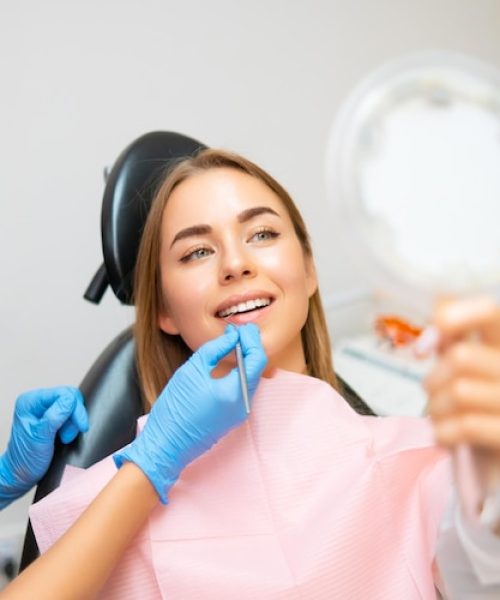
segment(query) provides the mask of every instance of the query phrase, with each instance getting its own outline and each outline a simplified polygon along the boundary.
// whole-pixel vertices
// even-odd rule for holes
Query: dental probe
[[[235,349],[237,366],[239,374],[240,382],[241,389],[245,407],[246,413],[250,415],[250,405],[248,391],[248,384],[246,374],[244,367],[243,356],[242,350],[240,342],[237,342]],[[230,323],[227,317],[223,317],[226,323]]]
[[[245,406],[246,413],[250,415],[250,407],[248,391],[248,386],[246,374],[244,367],[242,350],[240,342],[237,342],[235,350],[236,354],[236,358],[239,374],[242,393]]]

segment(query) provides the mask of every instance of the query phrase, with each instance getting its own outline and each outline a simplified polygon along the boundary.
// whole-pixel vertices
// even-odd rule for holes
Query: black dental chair
[[[206,146],[194,139],[172,132],[153,132],[142,136],[129,145],[118,158],[108,176],[104,192],[101,223],[104,264],[97,271],[84,296],[88,300],[98,305],[108,285],[123,304],[132,304],[133,275],[138,247],[143,228],[155,190],[169,168],[180,159],[197,153]],[[34,500],[38,501],[58,486],[66,464],[86,468],[106,457],[131,441],[135,434],[136,420],[143,412],[142,400],[136,371],[134,342],[132,329],[128,328],[116,337],[97,359],[80,385],[89,415],[90,425],[89,432],[80,435],[70,446],[57,443],[53,460],[47,473],[38,485]],[[28,566],[40,554],[29,523],[22,555],[20,570]],[[347,384],[339,379],[341,391],[355,409],[362,414],[374,414]]]

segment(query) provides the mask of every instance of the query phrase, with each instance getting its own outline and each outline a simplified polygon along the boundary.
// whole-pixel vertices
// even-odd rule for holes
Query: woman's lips
[[[270,305],[257,309],[249,311],[243,313],[239,313],[233,314],[227,317],[224,317],[224,321],[231,323],[235,325],[242,325],[251,322],[255,322],[265,316],[270,309],[274,303],[272,302]]]
[[[234,313],[243,312],[248,308],[247,312],[252,309],[261,308],[273,302],[274,298],[265,292],[255,290],[255,291],[237,294],[232,295],[219,305],[215,311],[215,315],[219,317],[224,318]]]

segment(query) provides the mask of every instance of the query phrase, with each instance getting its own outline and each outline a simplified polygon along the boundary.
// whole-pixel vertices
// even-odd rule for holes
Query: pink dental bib
[[[262,379],[254,399],[249,420],[184,470],[169,495],[169,505],[157,507],[114,571],[99,597],[111,599],[225,600],[332,599],[406,600],[435,598],[432,567],[439,525],[450,487],[449,464],[445,454],[433,445],[430,427],[424,419],[359,417],[329,385],[314,378],[278,370],[273,378]],[[30,515],[40,548],[43,552],[61,535],[116,472],[112,458],[107,458],[84,472],[70,468],[60,487],[30,509]]]

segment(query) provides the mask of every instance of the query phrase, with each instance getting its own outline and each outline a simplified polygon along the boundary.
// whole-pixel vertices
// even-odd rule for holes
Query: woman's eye
[[[279,235],[279,233],[273,230],[269,229],[262,229],[253,234],[252,238],[250,239],[257,241],[266,241],[268,240],[277,238]]]
[[[212,250],[206,247],[199,247],[189,252],[180,259],[181,262],[188,262],[204,258],[212,253]]]

